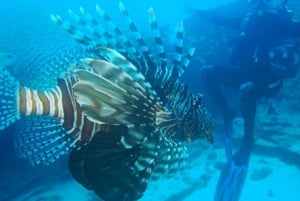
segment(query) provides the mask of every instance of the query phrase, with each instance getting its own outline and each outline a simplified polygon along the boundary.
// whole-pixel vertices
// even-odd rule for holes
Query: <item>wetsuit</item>
[[[246,83],[252,83],[253,98],[257,99],[266,96],[270,96],[279,90],[282,84],[282,80],[288,77],[295,76],[297,69],[286,69],[292,71],[283,75],[273,71],[270,63],[272,59],[270,55],[274,48],[287,40],[291,40],[291,42],[294,46],[295,52],[297,47],[294,38],[300,35],[300,23],[294,22],[288,12],[271,10],[264,11],[256,10],[256,11],[239,20],[240,24],[241,33],[234,41],[231,57],[231,66],[220,66],[209,68],[204,68],[202,72],[202,76],[209,92],[221,107],[221,110],[224,116],[225,121],[229,121],[233,116],[232,112],[224,101],[225,100],[222,93],[222,87],[236,88],[237,89]],[[209,18],[218,24],[228,25],[228,26],[237,28],[237,20],[235,17],[231,22],[229,19],[215,18]]]
[[[237,201],[239,199],[246,176],[252,148],[254,144],[254,129],[257,100],[263,97],[268,97],[279,91],[282,85],[283,79],[295,76],[299,66],[299,60],[298,47],[296,38],[300,35],[300,23],[294,22],[291,16],[284,7],[280,10],[268,9],[262,10],[258,8],[252,13],[249,14],[238,22],[237,17],[231,20],[209,15],[208,19],[224,26],[228,26],[234,28],[240,27],[240,35],[234,40],[231,58],[231,65],[227,66],[219,66],[203,68],[202,72],[202,76],[209,92],[218,104],[222,112],[227,130],[225,134],[225,150],[227,158],[227,162],[219,178],[215,196],[215,201]],[[241,146],[234,154],[232,150],[232,123],[235,113],[226,101],[223,91],[223,87],[233,88],[239,90],[240,98],[240,109],[244,122],[244,134]]]

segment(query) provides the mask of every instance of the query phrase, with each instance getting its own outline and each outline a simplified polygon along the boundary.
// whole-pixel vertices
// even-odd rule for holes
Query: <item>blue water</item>
[[[53,59],[55,55],[79,47],[64,31],[51,21],[50,14],[58,14],[63,17],[68,16],[68,8],[76,12],[80,6],[94,13],[96,2],[117,22],[121,19],[117,0],[96,1],[72,0],[36,1],[26,0],[12,0],[1,2],[0,11],[0,52],[8,52],[18,56],[15,65],[9,66],[9,71],[24,83],[44,89],[53,85],[56,81],[54,75],[50,78],[43,74],[40,64],[45,64],[47,59]],[[130,14],[135,21],[142,33],[147,33],[148,24],[147,9],[153,7],[160,26],[164,29],[163,36],[167,37],[165,41],[172,41],[176,24],[180,21],[184,22],[186,42],[187,46],[196,47],[196,52],[194,58],[182,78],[193,92],[204,92],[203,84],[199,78],[202,65],[227,63],[229,59],[228,39],[238,33],[234,31],[219,27],[196,18],[192,14],[193,9],[217,10],[222,15],[233,15],[242,13],[247,11],[247,1],[221,0],[160,0],[145,1],[133,0],[123,0]],[[19,121],[0,133],[0,201],[20,200],[25,201],[77,200],[100,200],[93,193],[80,197],[72,196],[72,187],[66,194],[58,193],[46,194],[52,191],[58,192],[57,187],[62,193],[67,186],[61,185],[67,182],[71,182],[68,186],[74,186],[74,194],[84,194],[88,192],[73,180],[67,168],[67,156],[63,157],[51,165],[32,167],[25,159],[20,159],[15,151],[14,141],[15,137],[14,132],[18,129]],[[254,149],[254,154],[267,162],[260,166],[276,169],[268,159],[274,158],[285,165],[296,169],[294,178],[287,190],[292,196],[287,200],[294,201],[299,200],[300,196],[295,190],[300,184],[300,149],[299,131],[300,125],[297,118],[300,112],[297,100],[300,96],[296,91],[300,88],[299,78],[288,82],[287,87],[278,95],[274,99],[262,101],[258,113],[259,117],[257,130],[258,138],[263,139]],[[221,134],[224,130],[220,115],[217,106],[208,96],[205,103],[216,120],[216,141],[213,145],[203,142],[198,142],[188,146],[190,150],[191,164],[178,180],[172,180],[165,183],[155,183],[145,195],[144,200],[190,201],[197,200],[209,201],[213,200],[213,190],[216,184],[212,178],[216,178],[225,159]],[[277,191],[279,183],[268,182],[270,190],[265,193],[268,200],[279,201],[281,192]],[[280,116],[271,116],[267,121],[264,116],[270,105],[275,106],[277,112],[286,115]],[[268,171],[262,171],[253,175],[258,175],[258,181],[268,177]],[[209,193],[200,198],[196,192],[205,188],[210,189]],[[246,195],[260,191],[253,185],[247,189]],[[242,135],[236,134],[234,144],[239,144]],[[237,120],[236,127],[237,133],[242,130],[241,123]],[[185,180],[178,189],[168,188],[181,184],[181,180]],[[260,197],[248,198],[262,201],[267,199]],[[203,168],[204,163],[209,165],[210,170]],[[197,172],[196,164],[202,172]],[[210,150],[203,154],[201,150]],[[204,184],[196,180],[201,178]],[[61,68],[58,73],[67,69]],[[39,72],[33,75],[32,70]],[[165,190],[164,185],[170,185]],[[244,201],[249,200],[242,197]],[[169,182],[179,182],[174,184]]]

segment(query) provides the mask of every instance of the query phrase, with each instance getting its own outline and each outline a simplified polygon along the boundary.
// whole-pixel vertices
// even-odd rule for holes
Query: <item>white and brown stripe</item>
[[[19,89],[19,113],[21,116],[38,115],[48,115],[63,118],[64,116],[62,104],[62,95],[61,91],[58,86],[49,91],[42,92],[35,90],[30,89],[26,87],[21,86]]]
[[[79,105],[74,98],[73,92],[71,86],[74,81],[72,77],[65,79],[58,79],[58,85],[49,91],[39,91],[30,89],[26,87],[19,87],[19,99],[18,108],[20,116],[27,116],[40,115],[51,116],[56,117],[62,120],[62,125],[66,132],[68,136],[72,139],[77,139],[85,143],[90,141],[94,134],[100,130],[101,125],[91,121],[85,116],[82,113]]]

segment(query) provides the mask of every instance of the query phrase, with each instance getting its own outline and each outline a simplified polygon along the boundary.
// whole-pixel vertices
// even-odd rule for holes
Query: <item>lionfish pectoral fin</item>
[[[94,121],[97,121],[110,124],[133,124],[154,122],[155,114],[159,107],[156,98],[150,89],[146,89],[130,75],[125,72],[119,67],[113,64],[103,60],[87,59],[86,62],[94,70],[93,72],[85,70],[78,70],[74,72],[78,79],[78,82],[73,87],[77,102],[81,105],[82,112]]]
[[[155,165],[151,179],[157,179],[164,175],[168,175],[169,176],[173,173],[175,173],[181,170],[185,167],[187,158],[188,158],[188,152],[186,147],[181,143],[172,141],[166,138],[164,138],[161,143],[160,146],[159,154],[156,159],[155,161]]]
[[[112,49],[103,47],[99,47],[97,50],[97,52],[99,55],[103,55],[106,61],[115,65],[119,67],[123,71],[129,75],[138,83],[145,89],[148,90],[153,95],[157,94],[151,89],[151,87],[150,83],[146,82],[145,76],[137,69],[137,67],[132,64],[128,59],[118,52]]]
[[[116,200],[120,201],[131,200],[138,200],[143,194],[145,190],[154,165],[153,159],[148,166],[142,169],[138,169],[135,165],[139,159],[143,154],[143,146],[139,144],[125,148],[122,141],[126,135],[120,125],[120,130],[116,129],[112,130],[108,129],[97,132],[90,143],[84,146],[79,150],[73,150],[69,158],[69,169],[72,175],[77,181],[88,189],[93,190],[101,199],[108,200]],[[115,128],[119,126],[111,126]]]
[[[63,127],[60,119],[54,117],[46,116],[27,116],[22,118],[21,126],[16,132],[16,149],[20,157],[28,160],[33,165],[43,164],[46,165],[57,160],[61,156],[69,153],[70,149],[73,148],[77,140],[69,138]]]

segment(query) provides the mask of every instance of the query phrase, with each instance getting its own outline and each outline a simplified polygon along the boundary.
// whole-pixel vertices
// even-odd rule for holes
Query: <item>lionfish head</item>
[[[192,95],[192,107],[190,111],[186,114],[184,119],[186,119],[184,123],[186,125],[190,125],[188,126],[183,126],[182,133],[183,131],[183,136],[185,136],[187,142],[192,142],[197,139],[205,137],[207,138],[209,142],[213,143],[214,140],[213,137],[214,124],[211,116],[208,111],[207,111],[203,105],[203,94],[197,93]],[[197,115],[195,116],[197,117],[193,116],[192,115]]]

